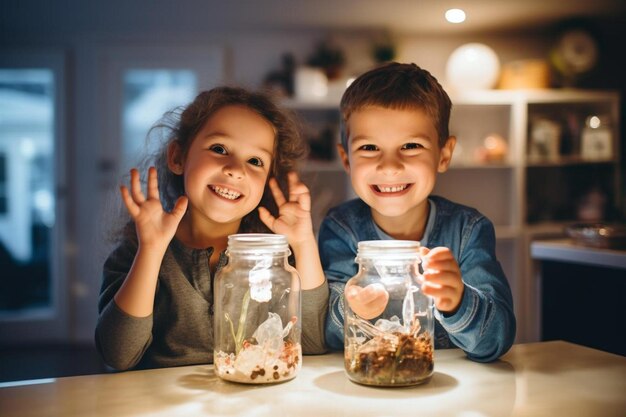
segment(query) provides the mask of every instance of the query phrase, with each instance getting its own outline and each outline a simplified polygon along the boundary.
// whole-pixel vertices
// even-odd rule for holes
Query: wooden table
[[[427,384],[408,388],[376,388],[357,385],[349,381],[344,373],[342,355],[337,353],[318,356],[305,356],[300,374],[293,380],[282,384],[257,386],[235,384],[219,380],[214,374],[211,365],[192,366],[0,384],[0,415],[9,417],[36,416],[203,416],[335,416],[447,416],[468,417],[491,416],[626,416],[626,358],[565,342],[558,341],[516,345],[499,361],[489,364],[472,363],[459,349],[436,351],[434,376]]]

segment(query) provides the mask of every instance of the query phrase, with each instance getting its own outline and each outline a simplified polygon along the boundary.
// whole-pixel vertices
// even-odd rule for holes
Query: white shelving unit
[[[619,94],[611,91],[559,90],[493,90],[462,94],[452,97],[453,107],[449,131],[459,139],[450,170],[439,177],[434,193],[476,208],[492,220],[496,229],[498,255],[513,289],[518,326],[518,342],[539,341],[539,303],[533,267],[530,257],[530,243],[537,238],[561,236],[565,226],[577,221],[576,204],[588,190],[597,186],[607,195],[607,210],[619,208],[622,190],[619,172]],[[339,111],[337,101],[303,102],[288,100],[282,104],[300,115],[306,137],[315,139],[322,129],[335,129],[334,142],[328,146],[330,159],[325,161],[311,160],[304,168],[304,179],[311,188],[314,205],[314,221],[317,226],[329,208],[354,196],[348,179],[336,156],[333,144],[338,142]],[[580,138],[587,116],[599,115],[605,123],[609,122],[612,141],[612,157],[594,160],[586,159],[580,154]],[[544,158],[529,158],[534,123],[539,119],[550,120],[561,128],[559,154]],[[505,140],[508,150],[504,159],[487,163],[478,161],[475,156],[488,135],[497,135]]]

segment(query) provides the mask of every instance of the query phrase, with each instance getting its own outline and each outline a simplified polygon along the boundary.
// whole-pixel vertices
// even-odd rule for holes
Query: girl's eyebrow
[[[210,132],[201,137],[206,140],[217,139],[225,139],[228,141],[235,141],[232,137],[226,133],[218,131],[214,132]],[[271,159],[273,158],[273,150],[269,150],[263,147],[254,148],[259,152],[263,153]]]
[[[231,137],[227,134],[223,132],[217,131],[213,131],[215,132],[209,132],[202,136],[203,139],[207,139],[218,138],[222,137],[225,138],[229,138]]]

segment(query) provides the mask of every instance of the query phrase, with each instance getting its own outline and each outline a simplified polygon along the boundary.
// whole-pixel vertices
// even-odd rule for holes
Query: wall
[[[296,29],[255,30],[240,28],[232,31],[224,25],[205,25],[196,17],[189,22],[173,9],[169,19],[162,26],[148,10],[145,21],[132,5],[124,6],[133,12],[128,16],[121,14],[118,22],[114,16],[98,16],[86,2],[74,13],[63,13],[63,1],[57,8],[50,4],[32,10],[33,20],[3,21],[0,37],[0,50],[62,50],[67,59],[68,83],[67,93],[68,113],[67,128],[68,216],[69,222],[67,231],[68,287],[70,303],[70,340],[91,343],[94,328],[102,262],[107,248],[102,245],[97,213],[106,206],[107,187],[103,183],[117,182],[115,178],[103,178],[98,151],[109,138],[102,135],[109,120],[103,120],[103,104],[96,92],[102,87],[103,73],[100,65],[103,51],[117,46],[142,45],[180,46],[211,45],[223,48],[225,59],[223,82],[258,88],[267,72],[279,68],[281,55],[285,52],[293,52],[298,62],[303,62],[318,40],[330,35],[345,49],[349,63],[346,73],[359,73],[371,64],[369,53],[371,40],[380,33],[381,29],[329,32],[322,29]],[[524,33],[442,36],[397,34],[398,60],[415,62],[428,69],[441,80],[445,79],[445,64],[448,56],[457,46],[472,41],[485,42],[495,49],[503,63],[522,58],[545,57],[554,37],[550,31],[535,32],[530,29]],[[609,77],[598,77],[591,86],[605,88],[618,88],[624,92],[626,87],[620,73],[625,57],[617,55],[620,65],[605,70]],[[618,24],[605,28],[611,37],[624,31]],[[618,38],[612,37],[605,46],[617,46]],[[30,14],[23,10],[18,15],[25,19]],[[33,2],[28,2],[15,8],[33,6]]]

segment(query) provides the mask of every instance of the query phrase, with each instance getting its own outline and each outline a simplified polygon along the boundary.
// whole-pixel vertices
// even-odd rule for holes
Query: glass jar
[[[383,294],[379,310],[372,313],[371,304],[368,313],[376,317],[362,317],[353,310],[362,311],[358,305],[351,305],[346,296],[345,309],[345,352],[345,369],[350,379],[361,384],[379,386],[406,386],[419,384],[428,381],[433,373],[434,329],[433,304],[432,298],[423,294],[421,290],[419,267],[419,241],[383,240],[359,242],[356,260],[359,266],[357,274],[346,283],[345,292],[353,294],[367,287],[378,295]]]
[[[302,356],[301,343],[300,280],[296,270],[288,264],[289,247],[285,236],[272,234],[237,234],[229,236],[227,249],[228,263],[217,274],[215,279],[214,334],[214,365],[216,374],[223,379],[243,383],[257,384],[281,382],[294,378],[301,368]]]

